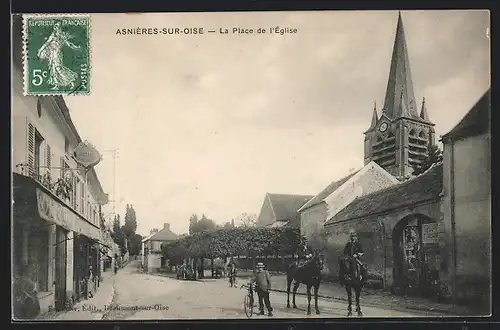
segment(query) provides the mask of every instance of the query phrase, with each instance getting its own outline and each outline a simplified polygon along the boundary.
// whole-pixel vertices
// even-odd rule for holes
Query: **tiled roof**
[[[299,215],[297,210],[314,196],[308,195],[300,195],[280,194],[276,194],[268,193],[269,198],[276,218],[275,219],[276,221],[285,220],[291,220],[297,218]]]
[[[358,172],[359,172],[359,170],[337,181],[335,181],[331,183],[322,191],[317,195],[310,200],[307,204],[303,205],[302,209],[306,209],[318,204],[320,204],[327,197],[331,194]]]
[[[148,240],[153,241],[168,241],[175,240],[179,238],[179,236],[168,229],[165,228],[159,231],[148,239]]]
[[[491,89],[488,90],[476,103],[460,122],[449,132],[441,137],[445,140],[452,138],[461,138],[483,134],[487,132],[490,128],[490,123],[491,105],[490,101],[491,95]]]
[[[437,164],[419,176],[399,184],[363,196],[356,199],[332,218],[325,223],[326,226],[334,223],[376,214],[378,213],[412,205],[429,200],[438,199],[443,189],[443,168],[442,164]]]

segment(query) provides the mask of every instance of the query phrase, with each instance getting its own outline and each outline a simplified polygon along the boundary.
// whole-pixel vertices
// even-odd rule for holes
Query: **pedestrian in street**
[[[264,264],[260,261],[256,266],[256,272],[250,282],[250,285],[256,284],[256,291],[258,296],[259,302],[259,307],[260,311],[259,315],[264,315],[264,303],[268,311],[268,316],[273,316],[272,312],[273,310],[270,301],[269,294],[269,290],[271,290],[271,277],[268,271],[264,269]]]

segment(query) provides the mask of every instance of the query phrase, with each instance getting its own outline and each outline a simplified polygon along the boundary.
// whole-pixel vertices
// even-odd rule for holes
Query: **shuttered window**
[[[27,158],[28,172],[27,174],[31,177],[35,177],[35,129],[33,125],[29,121],[27,124],[27,153],[28,151]]]

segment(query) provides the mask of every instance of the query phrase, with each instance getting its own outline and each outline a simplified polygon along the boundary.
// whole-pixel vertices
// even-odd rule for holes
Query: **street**
[[[166,319],[239,319],[246,318],[243,307],[243,300],[246,293],[245,289],[230,288],[227,279],[207,279],[199,281],[181,281],[166,277],[139,273],[137,263],[133,262],[120,271],[117,275],[112,277],[114,292],[112,308],[101,306],[88,306],[88,310],[99,309],[104,311],[103,319],[112,320],[134,320],[147,319],[151,320]],[[314,314],[314,307],[312,306],[313,315],[306,316],[307,298],[299,295],[295,298],[299,309],[286,309],[286,294],[278,292],[271,292],[271,300],[274,310],[274,318],[302,318],[306,317],[319,318],[345,318],[347,305],[343,302],[323,299],[319,299],[320,315]],[[426,316],[412,311],[404,312],[366,306],[361,306],[365,317],[405,317]],[[253,318],[269,318],[267,315],[263,316],[254,315]],[[242,284],[241,279],[238,285]]]

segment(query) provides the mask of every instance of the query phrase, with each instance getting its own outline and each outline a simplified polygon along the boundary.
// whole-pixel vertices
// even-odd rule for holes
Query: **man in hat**
[[[361,244],[359,240],[359,237],[356,231],[352,230],[349,232],[350,239],[345,246],[344,251],[344,256],[347,258],[353,258],[357,259],[363,255],[363,252]]]
[[[262,262],[258,262],[256,266],[256,272],[250,282],[250,285],[256,284],[256,290],[259,300],[259,307],[260,311],[259,315],[264,315],[264,303],[268,311],[268,315],[270,316],[274,315],[272,313],[273,309],[270,302],[269,295],[269,291],[271,288],[271,278],[269,272],[266,270],[264,270],[264,265]]]

